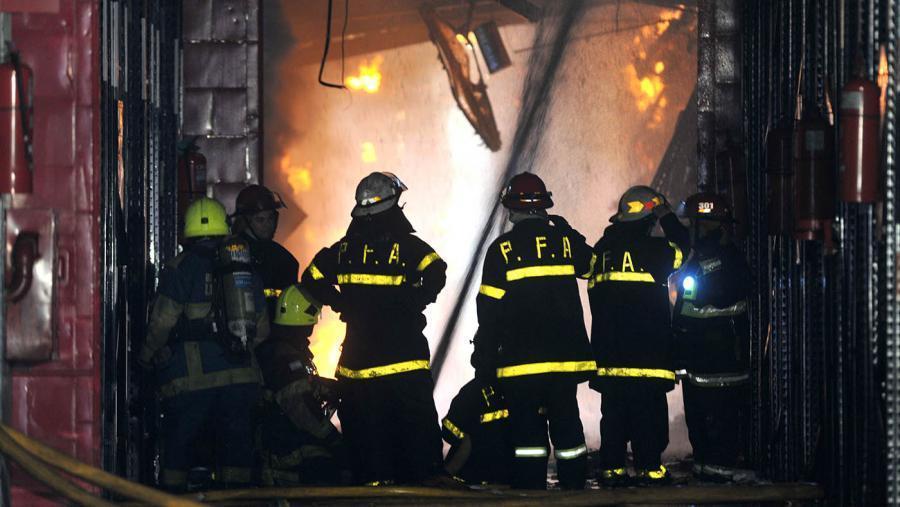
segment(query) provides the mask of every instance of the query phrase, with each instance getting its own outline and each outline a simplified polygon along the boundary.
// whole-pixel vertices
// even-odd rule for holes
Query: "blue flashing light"
[[[691,276],[686,276],[688,277],[685,277],[682,283],[683,289],[686,291],[693,291],[695,287],[696,283],[695,279]]]

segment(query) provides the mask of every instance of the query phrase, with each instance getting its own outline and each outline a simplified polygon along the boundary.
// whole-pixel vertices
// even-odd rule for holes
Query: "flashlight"
[[[696,290],[696,281],[694,277],[689,275],[682,280],[683,294],[685,300],[693,300],[696,295],[695,288]]]

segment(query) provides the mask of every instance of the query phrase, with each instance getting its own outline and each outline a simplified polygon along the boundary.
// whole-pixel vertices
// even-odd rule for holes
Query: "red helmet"
[[[547,190],[543,181],[536,175],[532,173],[526,172],[513,176],[507,185],[500,194],[501,203],[507,208],[517,210],[524,210],[547,209],[553,206],[552,193]]]

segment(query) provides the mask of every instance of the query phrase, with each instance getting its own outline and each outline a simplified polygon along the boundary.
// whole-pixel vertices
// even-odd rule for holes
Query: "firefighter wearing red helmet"
[[[279,217],[279,210],[286,207],[281,198],[265,186],[252,184],[241,190],[236,199],[235,212],[232,216],[232,231],[241,235],[250,246],[255,270],[263,280],[268,308],[270,316],[274,316],[278,297],[284,289],[297,282],[299,269],[299,263],[291,253],[274,239]]]
[[[453,483],[441,470],[442,452],[441,435],[434,401],[428,341],[422,332],[426,326],[425,307],[436,300],[446,281],[446,264],[430,245],[413,234],[414,230],[398,203],[401,195],[407,188],[395,174],[377,171],[363,178],[356,189],[356,205],[351,212],[352,220],[344,237],[318,253],[303,274],[303,283],[313,297],[340,313],[347,329],[336,374],[342,397],[338,413],[359,482],[372,485],[396,483],[442,484],[443,479]]]
[[[691,221],[692,252],[682,269],[671,279],[677,295],[673,315],[677,360],[686,371],[682,384],[686,421],[694,456],[694,473],[704,479],[727,481],[736,478],[741,426],[749,398],[750,340],[748,312],[748,298],[750,290],[750,270],[743,255],[731,239],[732,214],[728,200],[714,193],[698,193],[688,198],[684,205],[684,215]]]
[[[667,481],[669,477],[660,457],[668,442],[668,411],[666,393],[674,388],[675,376],[671,353],[670,313],[667,284],[669,275],[680,267],[689,244],[688,233],[668,206],[664,196],[647,186],[635,186],[625,192],[619,202],[618,211],[593,250],[597,260],[588,287],[588,292],[592,314],[592,344],[598,367],[590,386],[601,393],[601,418],[600,481],[607,486],[623,485],[631,480],[626,472],[627,443],[631,442],[638,482],[653,483]],[[666,238],[651,236],[658,220]]]
[[[496,383],[507,400],[510,414],[510,437],[514,447],[513,488],[545,489],[549,453],[548,424],[561,487],[568,489],[582,489],[585,481],[586,449],[576,395],[577,385],[591,377],[596,369],[585,329],[577,279],[591,274],[592,253],[584,238],[561,217],[550,215],[545,211],[553,205],[552,196],[539,177],[531,173],[522,173],[513,177],[501,194],[501,202],[508,211],[513,228],[495,240],[487,249],[477,303],[479,326],[472,361],[479,380]]]

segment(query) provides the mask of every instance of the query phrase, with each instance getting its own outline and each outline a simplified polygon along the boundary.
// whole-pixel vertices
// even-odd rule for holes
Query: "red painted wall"
[[[60,0],[58,13],[13,14],[13,40],[23,59],[35,72],[34,143],[35,176],[33,196],[16,196],[13,207],[55,211],[58,249],[55,322],[57,342],[53,361],[27,367],[15,366],[13,374],[11,423],[14,427],[84,462],[99,465],[101,457],[100,377],[101,357],[99,250],[100,183],[99,118],[100,87],[99,50],[99,2],[95,0]],[[27,490],[30,481],[15,473],[13,483],[13,505],[50,505],[46,500],[39,500]]]

